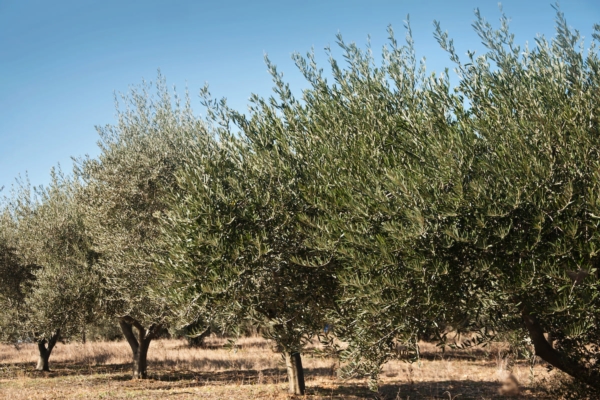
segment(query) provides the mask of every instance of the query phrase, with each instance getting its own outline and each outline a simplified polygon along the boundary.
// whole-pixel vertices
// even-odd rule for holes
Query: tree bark
[[[301,354],[298,352],[285,352],[284,354],[286,363],[288,379],[289,383],[289,392],[292,394],[301,395],[305,395],[305,383],[302,363],[301,358]]]
[[[133,379],[147,379],[147,354],[151,342],[162,328],[160,324],[153,324],[147,329],[144,328],[140,322],[131,317],[126,316],[119,319],[119,323],[123,333],[132,350],[133,362]],[[137,338],[134,333],[133,328],[135,327],[137,331]]]
[[[566,373],[572,377],[600,391],[600,376],[594,373],[585,365],[575,360],[571,359],[555,349],[545,338],[544,331],[538,321],[534,316],[530,315],[525,307],[522,312],[522,316],[530,337],[534,345],[535,354],[556,368]]]
[[[37,342],[38,346],[39,356],[37,365],[35,370],[44,371],[49,371],[49,358],[54,347],[59,338],[60,330],[57,330],[50,338],[49,340],[43,339]]]

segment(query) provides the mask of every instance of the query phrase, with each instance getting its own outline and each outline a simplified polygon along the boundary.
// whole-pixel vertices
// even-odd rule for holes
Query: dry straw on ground
[[[35,372],[36,348],[31,343],[19,347],[0,345],[0,397],[10,399],[61,399],[66,398],[89,399],[101,398],[106,399],[156,399],[166,397],[170,399],[288,399],[285,370],[280,356],[272,351],[269,342],[256,337],[241,339],[235,349],[228,348],[224,339],[212,337],[207,340],[205,348],[188,348],[184,340],[158,340],[152,343],[149,354],[149,380],[130,381],[130,350],[125,342],[106,342],[58,344],[51,357],[51,373]],[[379,398],[400,399],[462,399],[535,398],[544,398],[542,386],[552,376],[539,364],[532,369],[528,363],[516,363],[511,373],[507,371],[504,359],[500,356],[500,345],[492,348],[442,352],[432,344],[423,343],[422,348],[423,359],[418,363],[393,361],[385,365],[382,372]],[[307,380],[307,398],[340,399],[373,398],[373,393],[367,390],[364,380],[339,380],[336,375],[337,363],[333,360],[305,356],[303,361]]]

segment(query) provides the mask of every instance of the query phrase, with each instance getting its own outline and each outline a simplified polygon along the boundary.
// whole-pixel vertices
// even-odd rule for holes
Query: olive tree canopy
[[[265,337],[272,339],[286,361],[291,393],[304,394],[304,381],[301,354],[307,341],[324,330],[327,313],[335,300],[336,282],[331,263],[317,268],[306,264],[306,259],[318,258],[320,251],[306,248],[305,236],[300,228],[303,216],[315,212],[301,196],[301,188],[311,179],[310,170],[288,138],[299,133],[279,112],[278,99],[262,99],[254,95],[249,117],[228,109],[224,102],[212,102],[205,91],[210,119],[219,135],[212,152],[192,152],[178,175],[178,186],[170,200],[170,206],[164,216],[165,258],[160,265],[169,286],[169,296],[186,311],[195,306],[211,311],[226,330],[248,322],[258,326]],[[280,85],[283,100],[293,103],[293,99],[284,97],[290,90]],[[274,68],[270,65],[276,84],[282,84]]]
[[[321,157],[313,186],[307,187],[307,194],[329,214],[319,222],[328,228],[313,232],[315,245],[331,248],[340,264],[339,334],[351,344],[346,353],[352,371],[365,372],[375,378],[382,363],[394,355],[395,340],[401,340],[418,356],[418,338],[433,335],[444,345],[448,331],[479,332],[479,341],[491,340],[494,334],[515,330],[532,343],[535,353],[548,363],[598,390],[598,283],[598,229],[599,165],[598,95],[600,66],[595,41],[586,53],[580,47],[581,37],[569,28],[561,12],[557,13],[557,36],[550,42],[540,36],[532,49],[515,45],[504,15],[497,31],[478,14],[474,27],[488,51],[481,56],[469,53],[465,62],[455,53],[452,42],[438,26],[435,36],[456,64],[459,82],[453,90],[447,75],[429,76],[415,62],[410,35],[406,47],[398,47],[392,37],[381,66],[377,68],[370,53],[341,42],[349,66],[345,70],[331,59],[335,84],[328,84],[311,61],[298,60],[312,86],[303,94],[315,124],[307,129],[320,150],[310,149]],[[543,334],[551,334],[555,343],[549,343]],[[593,39],[600,39],[599,25]]]
[[[59,338],[68,339],[80,337],[86,325],[96,320],[100,279],[94,268],[98,255],[92,250],[83,222],[81,210],[75,197],[80,188],[80,182],[53,169],[51,183],[46,187],[40,187],[33,190],[26,184],[18,186],[8,200],[2,218],[2,238],[0,244],[3,251],[2,266],[6,271],[1,277],[3,286],[8,285],[8,290],[3,292],[2,322],[5,340],[21,340],[32,339],[37,342],[40,354],[38,369],[49,370],[48,360],[54,346]]]
[[[153,267],[159,234],[158,215],[166,208],[165,195],[175,184],[174,174],[182,165],[186,153],[191,147],[200,148],[210,138],[202,121],[193,115],[188,94],[182,100],[168,91],[164,78],[159,75],[156,85],[156,95],[151,94],[152,85],[145,83],[121,98],[126,104],[122,110],[117,102],[118,124],[98,128],[101,154],[97,157],[79,160],[78,173],[85,185],[79,200],[84,209],[86,226],[93,241],[93,248],[99,255],[98,268],[103,277],[102,292],[103,313],[117,319],[132,350],[134,362],[134,377],[146,378],[146,356],[150,343],[167,325],[171,314],[169,304],[162,298],[151,293],[161,284]]]

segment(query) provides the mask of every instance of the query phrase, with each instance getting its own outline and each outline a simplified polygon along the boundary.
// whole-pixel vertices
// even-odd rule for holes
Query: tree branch
[[[137,352],[138,347],[139,349],[139,344],[133,332],[132,325],[133,327],[133,325],[125,320],[125,318],[119,318],[119,323],[122,331],[125,337],[134,353]]]
[[[600,381],[599,377],[592,373],[586,365],[571,359],[555,349],[552,346],[546,339],[544,335],[544,331],[536,318],[529,313],[526,308],[523,308],[522,313],[523,320],[528,331],[531,339],[534,345],[535,354],[556,368],[566,373],[576,379],[596,389],[600,389]]]
[[[120,317],[120,320],[124,321],[129,324],[136,328],[140,332],[145,330],[145,329],[141,323],[134,318],[128,315],[122,317]]]
[[[47,351],[49,355],[51,353],[59,338],[60,334],[60,329],[57,329],[56,331],[51,337],[48,342],[48,343]]]

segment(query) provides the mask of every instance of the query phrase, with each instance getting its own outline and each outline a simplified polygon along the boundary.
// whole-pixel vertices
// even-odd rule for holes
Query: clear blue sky
[[[451,65],[433,38],[433,20],[439,20],[455,41],[459,54],[483,48],[471,27],[474,18],[473,11],[478,6],[489,21],[496,23],[499,16],[497,1],[441,0],[353,1],[349,0],[327,1],[243,1],[71,0],[0,0],[0,186],[10,186],[17,175],[28,173],[33,185],[48,183],[50,168],[60,162],[65,170],[71,169],[70,156],[97,155],[95,126],[114,122],[113,92],[126,92],[129,86],[139,84],[143,78],[154,81],[159,67],[169,83],[181,90],[187,85],[195,101],[196,111],[201,112],[197,94],[204,82],[208,82],[215,97],[226,97],[234,108],[244,109],[251,92],[267,95],[272,86],[262,58],[266,52],[295,88],[303,87],[302,82],[289,57],[294,51],[305,52],[313,46],[323,62],[323,47],[335,43],[335,33],[341,32],[345,39],[363,45],[370,33],[374,50],[378,51],[387,39],[386,26],[392,23],[399,39],[404,36],[403,21],[409,13],[418,54],[427,57],[428,69],[439,71]],[[527,0],[502,2],[518,43],[533,42],[536,33],[553,36],[555,14],[549,1]],[[569,0],[560,5],[570,25],[590,39],[593,23],[600,23],[600,0]]]

